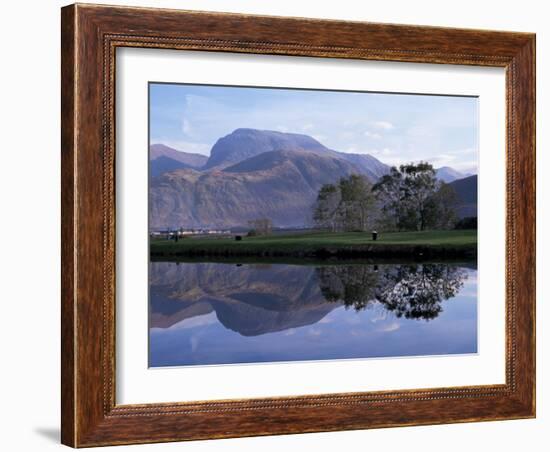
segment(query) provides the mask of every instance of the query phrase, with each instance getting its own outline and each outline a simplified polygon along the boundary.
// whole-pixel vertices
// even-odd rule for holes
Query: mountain
[[[450,183],[450,184],[455,190],[460,200],[459,209],[459,217],[477,217],[477,205],[478,187],[477,189],[478,178],[476,174],[471,176],[456,180]]]
[[[319,189],[323,184],[336,182],[339,178],[359,173],[357,167],[343,159],[327,155],[322,155],[302,150],[283,150],[264,153],[220,170],[205,172],[187,169],[166,173],[151,181],[150,190],[150,224],[152,228],[179,227],[183,225],[189,227],[223,228],[247,225],[248,220],[264,217],[270,218],[275,226],[284,227],[300,227],[309,223],[311,207],[315,200]]]
[[[211,150],[210,158],[206,164],[206,169],[218,167],[224,167],[234,164],[265,152],[287,149],[301,149],[313,151],[323,151],[329,149],[310,136],[292,133],[282,133],[282,132],[240,128],[226,136],[219,139],[214,145]]]
[[[437,179],[441,180],[444,182],[449,183],[459,179],[465,178],[465,177],[470,176],[447,166],[436,169],[436,175]]]
[[[248,159],[267,152],[282,150],[304,150],[316,154],[343,159],[357,167],[358,172],[367,176],[373,181],[389,172],[389,167],[372,156],[367,154],[355,154],[339,152],[328,148],[308,135],[265,130],[249,129],[241,128],[218,140],[212,148],[210,157],[204,169],[222,169]]]
[[[358,168],[362,174],[367,175],[373,183],[374,182],[384,175],[389,173],[390,167],[369,154],[351,154],[332,151],[339,157],[344,159]]]
[[[175,324],[214,312],[219,321],[227,328],[237,332],[244,336],[254,336],[315,324],[340,304],[326,301],[319,287],[318,276],[314,267],[278,265],[270,266],[268,272],[265,267],[253,265],[236,266],[228,264],[208,263],[175,265],[167,263],[152,263],[150,267],[151,301],[151,328],[167,328]]]
[[[270,218],[276,227],[302,227],[310,223],[311,208],[322,184],[337,182],[340,178],[355,174],[364,175],[373,182],[389,172],[389,167],[370,155],[344,153],[330,149],[308,135],[241,128],[219,139],[212,148],[210,157],[182,152],[161,144],[151,145],[150,172],[153,177],[150,184],[150,226],[155,229],[171,227],[218,228],[246,226],[248,221],[263,217]]]
[[[162,144],[154,144],[150,146],[149,161],[149,172],[152,177],[156,177],[162,174],[180,169],[187,169],[185,168],[197,169],[202,168],[206,163],[209,157],[199,154],[182,152]]]
[[[178,161],[165,156],[161,156],[149,162],[149,172],[152,177],[156,177],[164,173],[165,173],[180,169],[193,168],[188,165],[184,163]]]

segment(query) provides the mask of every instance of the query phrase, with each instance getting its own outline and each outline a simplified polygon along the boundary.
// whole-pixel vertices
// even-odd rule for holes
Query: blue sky
[[[464,172],[477,172],[478,133],[477,98],[464,97],[323,91],[167,84],[154,84],[150,85],[150,143],[163,143],[178,150],[208,155],[216,140],[238,128],[252,128],[309,134],[328,147],[341,152],[367,153],[390,165],[422,160],[428,161],[436,167],[449,166]]]

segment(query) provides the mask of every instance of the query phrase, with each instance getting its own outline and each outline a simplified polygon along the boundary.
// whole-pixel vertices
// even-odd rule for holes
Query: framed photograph
[[[534,34],[75,4],[62,8],[62,443],[78,447],[525,418],[535,417],[535,38]]]

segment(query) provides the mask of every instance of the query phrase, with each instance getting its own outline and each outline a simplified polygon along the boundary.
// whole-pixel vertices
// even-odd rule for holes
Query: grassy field
[[[342,256],[355,257],[412,255],[423,256],[437,256],[446,255],[475,256],[477,245],[477,230],[458,230],[456,231],[434,231],[379,233],[377,241],[372,241],[370,233],[353,232],[343,233],[313,232],[288,234],[276,234],[268,236],[252,237],[243,236],[242,241],[237,241],[233,238],[185,238],[178,241],[160,240],[152,241],[150,250],[152,257],[189,255],[194,256],[252,256],[256,255],[263,256]]]

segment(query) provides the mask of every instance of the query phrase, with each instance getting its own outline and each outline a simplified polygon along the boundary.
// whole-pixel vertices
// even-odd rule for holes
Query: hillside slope
[[[323,184],[336,182],[342,177],[358,173],[357,167],[344,160],[326,155],[325,156],[301,150],[289,150],[264,153],[220,171],[201,172],[188,169],[175,171],[152,179],[150,187],[150,224],[152,228],[178,227],[182,226],[191,227],[224,228],[238,226],[246,226],[248,221],[262,217],[270,218],[275,226],[284,227],[299,227],[309,223],[311,207],[315,200],[319,189]]]
[[[454,181],[450,184],[455,190],[460,200],[459,211],[459,217],[477,217],[478,215],[477,211],[478,183],[478,178],[476,174],[468,177]]]

